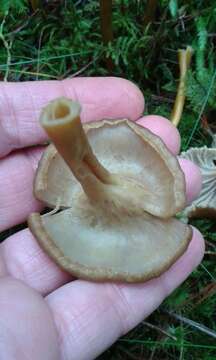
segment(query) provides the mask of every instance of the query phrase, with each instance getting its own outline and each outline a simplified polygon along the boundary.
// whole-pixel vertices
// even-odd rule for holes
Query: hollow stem
[[[81,106],[77,103],[65,98],[59,98],[53,101],[44,109],[40,118],[40,122],[41,124],[56,147],[59,153],[68,165],[74,175],[80,183],[88,197],[92,199],[98,196],[103,192],[103,184],[114,184],[115,182],[113,177],[100,163],[95,156],[91,148],[81,123],[80,116]]]
[[[193,49],[189,46],[185,50],[181,49],[178,51],[178,55],[180,72],[180,78],[177,93],[175,100],[174,106],[171,114],[171,118],[170,118],[173,124],[177,127],[180,121],[182,114],[185,101],[186,83],[186,79],[187,71],[190,65],[191,59],[193,53]]]

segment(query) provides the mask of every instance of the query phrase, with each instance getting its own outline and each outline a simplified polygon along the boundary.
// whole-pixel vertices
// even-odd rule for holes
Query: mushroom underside
[[[145,129],[126,120],[109,121],[105,120],[97,124],[93,123],[84,126],[90,143],[99,162],[110,172],[139,184],[142,191],[142,200],[139,205],[146,211],[154,215],[161,217],[169,217],[181,210],[185,204],[185,185],[184,176],[175,157],[171,155],[160,139]],[[38,199],[45,202],[49,207],[55,207],[57,203],[62,207],[66,208],[71,206],[73,200],[74,192],[80,191],[81,186],[72,173],[52,143],[45,152],[40,163],[35,182],[35,194]],[[125,190],[127,197],[131,196],[128,203],[132,200],[135,195]],[[139,201],[138,197],[135,201]]]
[[[189,218],[197,217],[198,218],[204,217],[215,218],[216,216],[216,148],[208,148],[205,146],[200,148],[191,148],[187,151],[181,153],[181,157],[190,160],[194,163],[200,168],[202,176],[202,186],[201,191],[198,197],[188,206],[183,210],[183,215]]]
[[[29,226],[41,245],[49,255],[65,270],[76,276],[99,281],[105,280],[119,280],[131,282],[147,280],[159,275],[171,266],[175,261],[186,249],[191,239],[192,232],[190,227],[174,218],[168,219],[162,219],[156,218],[146,213],[132,217],[128,216],[111,218],[101,213],[99,209],[92,208],[90,204],[88,206],[75,203],[73,208],[61,211],[53,215],[49,215],[31,214],[29,221]]]
[[[45,251],[61,268],[78,277],[98,281],[109,280],[133,282],[144,281],[160,275],[174,263],[187,248],[192,236],[191,227],[173,217],[185,207],[185,179],[177,160],[169,151],[161,140],[148,130],[128,120],[108,120],[87,124],[82,127],[79,104],[65,98],[59,98],[50,103],[42,112],[40,122],[55,145],[48,146],[39,164],[34,185],[35,197],[55,209],[49,213],[42,216],[36,212],[29,217],[29,227]]]

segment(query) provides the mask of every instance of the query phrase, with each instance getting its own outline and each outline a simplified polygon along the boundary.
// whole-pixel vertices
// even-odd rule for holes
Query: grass
[[[152,1],[119,0],[113,1],[112,26],[108,34],[102,34],[100,27],[101,17],[107,16],[99,8],[99,1],[54,1],[46,3],[31,1],[34,11],[28,2],[23,0],[3,1],[0,17],[0,74],[1,80],[16,81],[54,79],[77,76],[111,75],[122,76],[135,82],[146,96],[146,113],[160,114],[169,117],[174,103],[178,76],[177,49],[192,45],[195,50],[187,86],[189,90],[188,97],[179,127],[182,138],[182,151],[191,146],[209,145],[210,140],[202,126],[203,118],[207,119],[210,126],[212,121],[209,114],[215,111],[215,27],[216,13],[212,1],[200,1],[181,2],[164,0],[159,3]],[[214,222],[208,219],[192,220],[192,224],[204,233],[206,244],[206,254],[201,266],[163,303],[157,311],[148,318],[148,322],[143,322],[98,358],[111,360],[126,359],[197,359],[212,360],[216,358],[215,336],[216,332],[216,275],[215,271],[216,249],[216,228]],[[2,240],[20,227],[1,233],[0,238]],[[112,41],[108,42],[110,36]]]

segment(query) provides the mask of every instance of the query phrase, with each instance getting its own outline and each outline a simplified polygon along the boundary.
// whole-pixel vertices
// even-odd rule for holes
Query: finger
[[[8,272],[6,268],[6,265],[4,259],[3,254],[1,250],[1,247],[0,250],[0,280],[2,276],[3,278],[3,276],[8,274]]]
[[[0,280],[0,320],[1,324],[0,329],[0,358],[10,360],[14,359],[21,360],[27,359],[36,360],[40,359],[53,360],[57,360],[61,359],[59,350],[57,333],[50,309],[42,297],[32,289],[23,284],[23,283],[11,278],[5,278]]]
[[[82,110],[81,117],[83,122],[108,118],[122,118],[126,117],[132,120],[136,120],[142,114],[144,107],[144,99],[142,93],[134,84],[127,80],[119,78],[107,77],[83,78],[85,77],[59,81],[46,81],[13,83],[1,83],[0,92],[0,101],[1,105],[0,112],[0,157],[9,153],[13,150],[35,144],[42,143],[47,137],[45,133],[39,125],[38,119],[41,109],[51,100],[60,96],[65,96],[79,101],[82,105]]]
[[[96,284],[78,280],[64,286],[48,296],[47,300],[53,312],[59,334],[61,341],[61,349],[62,357],[68,359],[73,355],[75,359],[81,359],[85,360],[93,359],[119,338],[133,328],[159,306],[166,296],[167,296],[178,286],[182,283],[201,260],[204,252],[204,243],[201,234],[195,230],[193,239],[187,251],[168,271],[158,278],[150,281],[144,284],[135,285],[119,284]]]
[[[170,151],[175,155],[179,154],[180,146],[180,135],[176,127],[167,119],[161,116],[155,115],[149,115],[141,118],[136,122],[148,129],[161,138],[164,142]]]
[[[34,148],[25,151],[25,152],[18,151],[18,152],[10,155],[0,161],[0,200],[1,198],[0,207],[0,232],[8,228],[25,221],[27,217],[31,212],[38,211],[40,212],[42,208],[42,204],[33,197],[33,182],[36,168],[42,152],[42,148]]]
[[[202,176],[200,168],[195,164],[191,161],[186,159],[180,158],[178,159],[179,163],[185,175],[186,187],[186,192],[187,204],[190,204],[193,200],[197,198],[201,190],[202,186]]]
[[[0,278],[9,275],[22,281],[39,292],[44,295],[50,292],[69,281],[72,280],[72,276],[60,269],[43,250],[38,243],[29,230],[25,229],[11,236],[2,243],[0,245],[0,252],[2,264],[3,264],[0,268]]]
[[[0,196],[1,200],[0,207],[0,231],[24,221],[30,212],[38,211],[39,207],[39,203],[33,198],[33,188],[34,172],[41,156],[42,148],[38,149],[33,148],[16,154],[11,154],[8,158],[1,161],[0,166]],[[141,124],[148,125],[148,129],[157,134],[158,135],[160,130],[160,137],[171,151],[175,154],[177,153],[179,146],[179,134],[175,127],[166,119],[161,117],[156,117],[156,123],[150,116],[150,121],[146,123],[143,123],[143,118],[138,121]],[[195,165],[191,165],[192,172],[190,174],[189,166],[185,166],[187,187],[187,195],[190,202],[192,198],[194,199],[198,193],[199,187],[201,183],[200,173],[197,169]]]

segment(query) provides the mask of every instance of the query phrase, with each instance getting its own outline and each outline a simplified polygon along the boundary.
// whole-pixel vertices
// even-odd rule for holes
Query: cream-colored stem
[[[74,175],[81,184],[88,197],[93,198],[102,192],[101,187],[102,184],[115,184],[114,177],[100,164],[95,155],[94,155],[80,121],[80,111],[81,109],[79,104],[66,98],[59,98],[51,102],[43,111],[40,118],[40,122],[43,127],[61,155],[70,168]]]
[[[190,65],[191,59],[193,53],[193,49],[192,48],[188,46],[185,50],[181,49],[178,51],[178,55],[180,72],[180,78],[176,97],[173,109],[171,115],[171,120],[173,124],[177,127],[180,121],[182,114],[185,101],[186,83],[186,77],[187,71]]]

